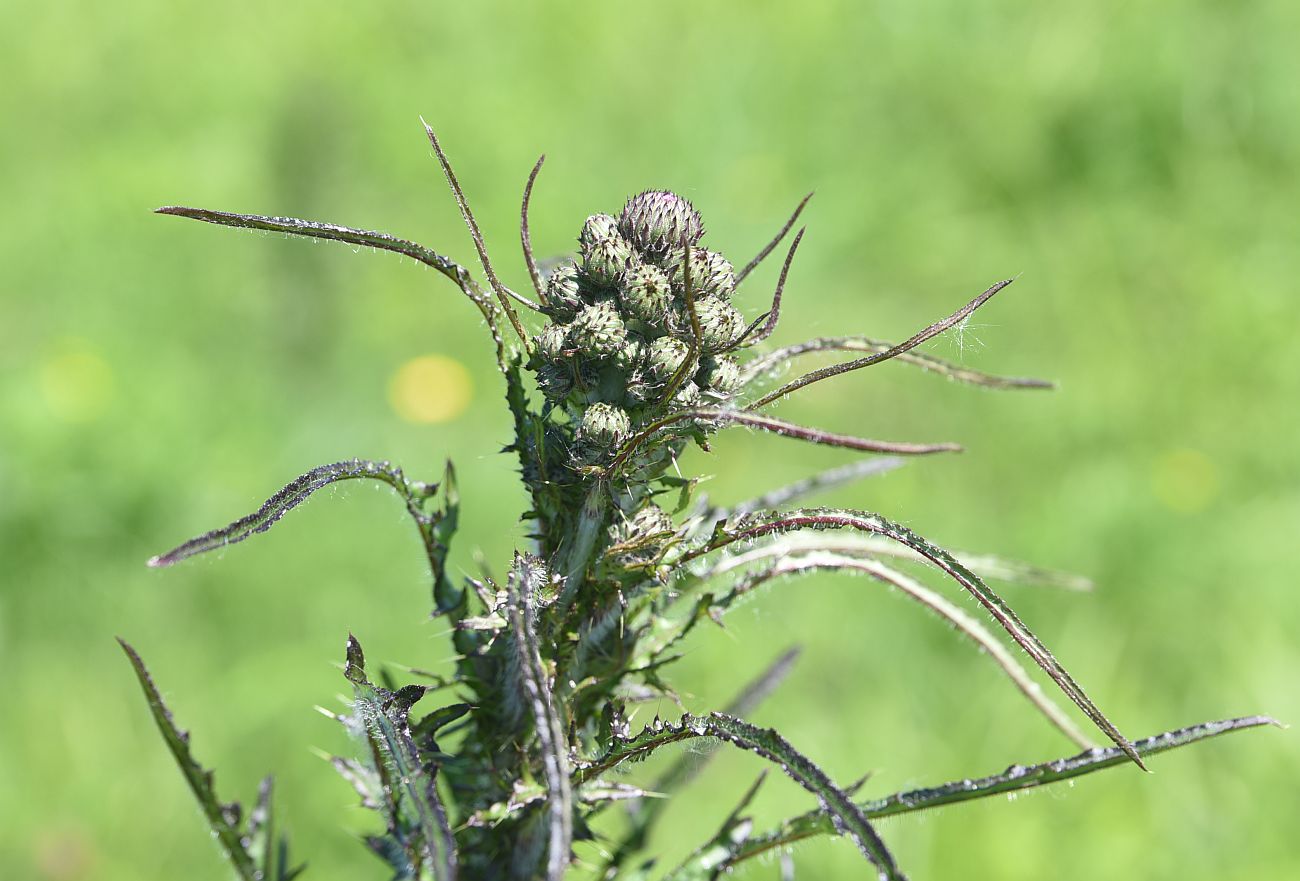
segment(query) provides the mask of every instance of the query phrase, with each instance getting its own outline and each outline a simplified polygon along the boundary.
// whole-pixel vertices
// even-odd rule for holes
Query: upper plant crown
[[[724,255],[701,245],[705,225],[690,201],[656,189],[631,197],[618,215],[594,214],[581,226],[576,257],[543,274],[533,254],[527,217],[540,159],[525,185],[520,238],[536,301],[501,283],[464,194],[436,136],[425,128],[471,235],[488,284],[432,249],[385,234],[295,219],[169,207],[159,211],[225,225],[343,241],[401,253],[436,269],[466,295],[488,324],[514,424],[513,452],[531,498],[532,548],[516,554],[504,575],[453,583],[445,566],[461,503],[450,463],[441,482],[413,482],[389,463],[352,460],[314,468],[288,484],[255,512],[150,560],[163,567],[264,531],[321,487],[347,479],[379,479],[399,493],[418,530],[432,571],[434,612],[450,620],[457,658],[454,673],[407,685],[374,684],[358,640],[348,638],[346,674],[355,698],[350,713],[338,717],[361,744],[360,758],[333,761],[384,820],[384,833],[365,839],[400,879],[560,879],[572,861],[574,843],[598,835],[590,825],[609,802],[630,799],[639,805],[621,835],[595,851],[600,878],[647,878],[654,864],[636,859],[665,803],[644,795],[668,792],[695,776],[699,760],[681,762],[644,790],[609,773],[670,743],[704,736],[743,747],[775,763],[817,799],[818,808],[759,835],[743,815],[753,787],[715,836],[665,879],[716,878],[745,860],[818,833],[850,837],[884,880],[904,877],[870,821],[877,817],[1055,782],[1214,735],[1271,721],[1260,717],[1210,723],[1134,743],[1125,738],[1021,619],[984,581],[984,576],[1087,587],[1077,579],[1003,560],[952,553],[879,514],[860,510],[792,507],[801,497],[896,467],[900,456],[953,451],[956,445],[876,441],[788,423],[762,412],[769,404],[816,382],[893,359],[967,383],[996,388],[1046,388],[1041,380],[990,376],[913,350],[963,320],[1009,283],[997,283],[958,310],[897,344],[860,336],[824,337],[744,357],[776,330],[784,287],[803,229],[790,243],[768,311],[748,323],[733,299],[748,276],[791,230],[808,200],[804,199],[778,234],[738,271]],[[741,720],[786,674],[795,654],[789,651],[745,688],[726,711],[633,727],[634,704],[677,699],[661,675],[698,622],[717,619],[766,582],[819,571],[861,572],[919,602],[982,648],[1047,721],[1087,752],[1069,759],[860,803],[778,734]],[[842,467],[732,506],[715,506],[672,466],[685,446],[736,424],[807,442],[890,456]],[[246,827],[235,808],[222,805],[134,651],[124,642],[160,727],[241,880],[287,879],[296,874],[269,833],[269,782]],[[1100,750],[1038,686],[1019,661],[983,623],[891,562],[900,558],[929,562],[972,598],[1114,745]],[[776,370],[814,352],[850,352],[857,356],[768,388]],[[412,707],[430,692],[449,691],[439,707],[413,722]],[[542,322],[531,335],[515,306],[531,310]]]

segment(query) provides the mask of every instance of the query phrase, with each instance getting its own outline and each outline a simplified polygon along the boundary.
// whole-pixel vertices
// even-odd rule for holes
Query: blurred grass
[[[818,385],[780,415],[878,437],[961,440],[965,456],[921,462],[835,499],[888,512],[941,542],[1088,572],[1101,586],[1093,597],[1007,589],[1028,620],[1131,736],[1256,710],[1300,719],[1296,533],[1300,520],[1300,347],[1295,346],[1300,146],[1300,7],[1285,3],[887,3],[565,4],[419,4],[28,5],[10,10],[0,41],[0,163],[7,175],[0,233],[0,659],[8,681],[0,739],[0,877],[56,880],[225,877],[111,637],[121,633],[139,647],[227,797],[250,797],[259,774],[277,771],[285,820],[318,878],[382,876],[351,835],[367,820],[311,748],[339,745],[331,724],[310,709],[342,691],[337,664],[350,628],[375,658],[434,667],[449,656],[441,625],[429,621],[419,550],[397,504],[384,493],[351,486],[294,514],[270,537],[164,574],[143,569],[146,556],[239,514],[306,467],[347,456],[388,457],[430,478],[454,457],[467,499],[458,565],[473,571],[475,547],[498,569],[520,537],[504,410],[476,316],[439,277],[387,256],[202,227],[147,213],[167,202],[312,217],[413,236],[468,263],[473,255],[417,126],[421,113],[440,129],[509,283],[526,284],[515,247],[518,192],[537,152],[550,155],[534,204],[534,240],[543,253],[567,250],[583,217],[649,185],[679,189],[703,209],[712,245],[744,261],[808,188],[817,190],[779,341],[853,330],[901,338],[1004,275],[1022,276],[959,337],[944,337],[928,350],[981,368],[1059,378],[1059,393],[982,394],[892,366]],[[1069,752],[963,642],[869,582],[825,579],[779,585],[733,619],[729,634],[700,637],[675,675],[693,710],[713,707],[788,642],[810,644],[790,683],[760,714],[844,782],[872,769],[874,793]],[[1300,874],[1293,838],[1300,759],[1292,735],[1268,730],[1159,760],[1151,777],[1121,770],[1015,804],[986,804],[887,823],[884,832],[915,878],[1280,878]],[[844,459],[780,439],[734,433],[689,466],[719,472],[709,491],[731,499]],[[401,420],[388,392],[403,364],[431,354],[463,364],[474,392],[458,419],[431,427]],[[756,767],[749,757],[727,755],[678,807],[659,841],[672,858],[721,817]],[[800,847],[802,877],[858,877],[861,859],[841,842]],[[757,810],[768,819],[808,806],[802,793],[773,782]],[[776,271],[768,266],[743,301],[756,314]]]

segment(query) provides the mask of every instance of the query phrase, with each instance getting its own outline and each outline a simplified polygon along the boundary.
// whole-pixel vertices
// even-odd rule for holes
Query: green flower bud
[[[579,279],[579,270],[575,263],[567,262],[554,270],[547,279],[546,288],[546,313],[557,321],[569,321],[586,305],[581,293]]]
[[[567,345],[569,329],[567,326],[555,323],[549,323],[534,338],[537,354],[548,361],[556,361],[563,357]]]
[[[729,297],[734,291],[736,283],[733,266],[721,253],[701,248],[692,248],[690,254],[690,282],[693,295],[697,299],[707,296]],[[668,272],[673,289],[679,293],[684,293],[686,281],[682,248],[670,251],[663,263]]]
[[[585,307],[571,323],[568,336],[569,344],[585,355],[592,357],[609,357],[617,354],[626,341],[627,333],[624,323],[613,301],[606,299]]]
[[[660,387],[647,381],[644,376],[634,376],[628,381],[625,391],[625,399],[629,407],[635,409],[658,399]]]
[[[608,451],[620,445],[629,437],[631,430],[630,418],[624,410],[611,404],[600,402],[593,404],[585,411],[575,436],[581,445],[590,450]]]
[[[642,370],[647,360],[649,349],[643,340],[635,334],[628,334],[623,345],[614,356],[614,362],[616,366],[627,374],[636,374]]]
[[[609,214],[596,214],[587,218],[578,239],[581,248],[585,250],[599,240],[619,235],[617,220]]]
[[[643,264],[628,272],[620,293],[620,298],[624,307],[628,313],[654,327],[663,327],[672,301],[672,292],[669,280],[665,273],[653,265]]]
[[[743,315],[728,302],[718,297],[709,296],[697,301],[695,305],[700,327],[700,347],[703,354],[715,354],[724,350],[737,340],[746,329],[746,323]]]
[[[544,363],[536,371],[536,381],[540,391],[550,401],[562,401],[572,392],[574,385],[574,377],[572,368],[569,364]]]
[[[702,402],[702,396],[699,386],[693,381],[687,381],[679,388],[670,401],[668,406],[668,410],[684,410],[700,406]]]
[[[620,284],[626,272],[634,266],[635,258],[631,246],[621,236],[613,235],[593,241],[582,250],[584,272],[597,285],[605,287],[614,287]]]
[[[705,392],[716,397],[727,397],[739,387],[740,369],[738,361],[733,357],[725,355],[708,356],[703,360],[700,371],[697,373],[696,380]]]
[[[618,227],[624,237],[650,259],[662,257],[670,248],[680,246],[684,239],[692,245],[700,239],[704,231],[701,217],[688,200],[669,192],[663,191],[646,191],[628,200],[618,220]]]
[[[661,384],[667,382],[677,373],[690,354],[690,348],[686,343],[671,337],[661,337],[650,344],[646,370],[651,380]]]
[[[642,534],[654,534],[672,531],[674,527],[672,519],[664,510],[654,503],[649,503],[638,511],[631,521],[635,532]]]
[[[674,527],[671,517],[652,501],[640,509],[630,518],[615,523],[609,529],[609,534],[612,541],[621,544],[672,531]]]

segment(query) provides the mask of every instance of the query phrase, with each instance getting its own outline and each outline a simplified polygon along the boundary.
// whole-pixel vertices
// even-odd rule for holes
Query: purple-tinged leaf
[[[1009,278],[994,285],[949,316],[925,328],[904,342],[885,351],[860,359],[816,370],[784,385],[749,405],[747,409],[756,410],[816,382],[889,360],[912,349],[964,320],[997,293],[1014,281]]]

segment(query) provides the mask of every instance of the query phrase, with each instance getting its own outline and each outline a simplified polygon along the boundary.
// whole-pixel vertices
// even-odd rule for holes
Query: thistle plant
[[[814,836],[846,836],[884,880],[905,877],[872,822],[884,817],[1040,786],[1129,762],[1143,769],[1150,754],[1272,721],[1264,717],[1230,718],[1134,741],[1123,735],[1033,631],[987,584],[985,578],[1068,583],[1065,576],[997,558],[951,552],[877,512],[801,505],[807,496],[898,467],[905,457],[953,452],[957,445],[892,442],[845,435],[774,418],[767,407],[815,383],[894,359],[967,384],[1006,389],[1049,387],[1039,380],[988,375],[920,353],[918,346],[960,323],[1010,283],[1001,281],[900,344],[859,336],[823,338],[756,352],[777,330],[783,291],[804,230],[792,236],[767,312],[749,319],[736,305],[735,293],[793,230],[807,197],[770,242],[740,268],[706,244],[705,223],[690,201],[655,189],[632,196],[617,214],[593,213],[578,231],[576,256],[542,271],[530,245],[529,202],[542,159],[527,178],[521,213],[521,245],[533,291],[522,295],[501,282],[457,177],[432,129],[425,129],[476,249],[485,280],[433,250],[386,234],[296,219],[166,206],[158,212],[229,226],[338,241],[400,253],[439,271],[476,307],[490,336],[515,434],[508,448],[530,497],[528,547],[517,549],[502,578],[452,578],[448,564],[461,501],[451,463],[440,481],[412,480],[390,463],[354,460],[314,468],[287,484],[253,513],[152,559],[149,566],[165,567],[266,531],[318,489],[341,481],[367,479],[386,483],[407,508],[428,558],[433,614],[448,620],[456,661],[450,675],[410,673],[406,683],[368,667],[358,639],[347,639],[344,674],[354,695],[348,710],[334,715],[356,742],[356,755],[335,757],[332,765],[383,818],[384,832],[364,840],[397,879],[561,879],[576,863],[575,844],[592,878],[711,880],[753,858]],[[743,719],[789,671],[793,652],[760,671],[725,710],[649,719],[645,706],[678,701],[666,677],[688,633],[722,618],[761,585],[818,572],[854,572],[893,587],[953,627],[997,665],[1033,709],[1083,752],[1068,758],[885,797],[859,797],[860,784],[838,783],[780,734]],[[758,784],[744,793],[721,827],[679,866],[660,865],[647,853],[656,822],[699,769],[699,758],[677,763],[646,788],[632,784],[621,769],[673,744],[700,739],[751,750],[811,793],[810,810],[763,831],[745,816]],[[737,504],[714,505],[677,466],[684,450],[736,425],[802,442],[876,455]],[[285,880],[298,873],[271,824],[269,777],[246,823],[237,804],[222,804],[134,649],[123,643],[157,722],[239,879]],[[907,571],[907,562],[925,562],[986,612],[992,627]],[[1099,746],[1035,681],[1008,640],[1049,678],[1107,745]],[[777,382],[808,353],[850,352],[851,358]],[[596,816],[623,810],[625,823],[592,825]]]

